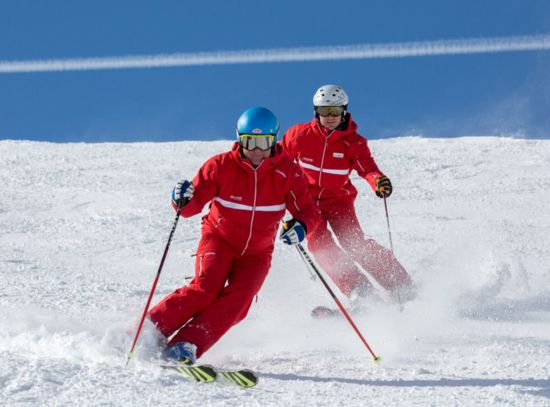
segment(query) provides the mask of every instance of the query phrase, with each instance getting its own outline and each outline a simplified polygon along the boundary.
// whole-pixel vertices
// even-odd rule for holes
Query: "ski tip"
[[[232,382],[238,385],[242,388],[250,388],[256,386],[259,380],[257,375],[251,370],[244,369],[237,371],[231,371],[220,372],[221,376],[228,381]]]

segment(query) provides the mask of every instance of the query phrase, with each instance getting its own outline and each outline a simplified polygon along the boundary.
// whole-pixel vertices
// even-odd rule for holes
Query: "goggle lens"
[[[340,116],[344,113],[345,109],[343,106],[316,106],[315,109],[316,113],[320,115],[321,116]]]
[[[253,150],[258,149],[262,151],[266,151],[270,149],[275,143],[275,135],[269,134],[265,135],[243,134],[239,134],[239,140],[240,144],[244,149],[249,150]]]

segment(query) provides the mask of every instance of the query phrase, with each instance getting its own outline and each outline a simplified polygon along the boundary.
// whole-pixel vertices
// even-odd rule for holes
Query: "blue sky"
[[[326,83],[342,84],[350,96],[350,109],[363,135],[371,139],[413,134],[442,137],[467,135],[504,134],[534,138],[550,138],[550,50],[529,52],[307,62],[246,64],[143,69],[21,73],[0,74],[0,139],[25,139],[55,141],[152,141],[233,138],[236,119],[250,105],[264,105],[276,113],[284,130],[294,123],[311,120],[311,97],[317,87]],[[332,1],[261,1],[235,0],[194,2],[182,1],[37,1],[20,0],[0,4],[0,61],[95,57],[364,44],[550,34],[550,2],[545,0],[351,1],[342,4]]]

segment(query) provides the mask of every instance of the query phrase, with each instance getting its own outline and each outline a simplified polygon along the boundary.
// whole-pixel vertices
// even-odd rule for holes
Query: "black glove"
[[[385,198],[389,197],[392,193],[393,190],[392,185],[390,179],[386,176],[382,176],[375,179],[375,183],[376,187],[375,190],[376,195],[380,198]]]

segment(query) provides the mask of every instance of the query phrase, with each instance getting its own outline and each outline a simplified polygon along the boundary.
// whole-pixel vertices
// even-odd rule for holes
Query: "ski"
[[[312,309],[310,314],[312,318],[317,319],[323,319],[340,318],[344,316],[341,310],[337,308],[332,308],[325,306],[317,306]],[[366,313],[365,307],[355,306],[356,307],[349,308],[348,312],[353,315],[362,315]]]
[[[248,369],[232,370],[223,370],[207,365],[197,365],[189,366],[181,364],[183,365],[160,365],[162,368],[167,369],[174,370],[186,379],[196,382],[205,383],[209,383],[217,381],[221,377],[224,381],[235,384],[243,388],[250,388],[255,386],[258,382],[258,378],[255,373]]]
[[[311,317],[316,319],[320,319],[337,317],[341,316],[341,311],[337,309],[324,306],[316,306],[311,312]]]

